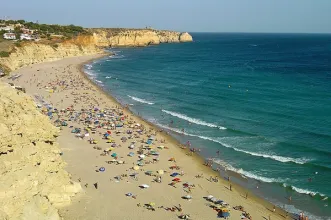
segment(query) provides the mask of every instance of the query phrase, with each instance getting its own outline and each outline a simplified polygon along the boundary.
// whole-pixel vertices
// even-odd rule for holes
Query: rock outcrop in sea
[[[80,184],[72,182],[69,175],[64,169],[65,164],[60,155],[60,150],[55,138],[59,134],[59,130],[51,124],[50,120],[38,111],[34,102],[29,96],[0,82],[0,187],[0,220],[13,219],[22,219],[57,220],[61,219],[56,209],[71,204],[71,197],[81,190]]]

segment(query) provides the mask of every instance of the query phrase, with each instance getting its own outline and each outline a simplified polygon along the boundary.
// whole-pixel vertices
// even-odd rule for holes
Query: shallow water
[[[246,186],[259,195],[292,212],[303,210],[315,219],[330,219],[331,209],[331,186],[331,35],[252,34],[206,34],[198,33],[193,35],[194,43],[168,44],[139,48],[113,49],[115,56],[103,58],[86,66],[86,70],[90,77],[124,104],[130,104],[131,109],[146,119],[169,131],[182,142],[190,141],[193,147],[201,148],[203,156],[214,158],[214,161],[230,170],[242,175],[249,179],[237,179],[238,183]],[[290,205],[285,197],[293,196]],[[215,151],[220,151],[219,157]]]

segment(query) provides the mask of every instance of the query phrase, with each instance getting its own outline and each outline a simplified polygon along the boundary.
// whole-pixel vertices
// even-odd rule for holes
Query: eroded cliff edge
[[[193,41],[192,36],[186,32],[184,33],[169,31],[162,31],[150,29],[122,29],[112,28],[100,29],[94,28],[96,29],[87,29],[89,35],[85,35],[79,36],[71,40],[67,40],[60,43],[53,44],[37,43],[23,43],[21,47],[14,47],[12,52],[9,57],[0,58],[0,67],[4,69],[8,72],[33,64],[62,59],[66,57],[80,56],[85,55],[90,55],[99,53],[103,53],[102,47],[134,47],[147,46],[152,44],[188,42]]]
[[[0,82],[0,181],[1,185],[0,190],[0,219],[20,219],[59,220],[60,218],[57,209],[70,204],[72,196],[81,190],[80,184],[72,182],[69,175],[64,169],[65,164],[60,155],[60,150],[55,138],[58,134],[59,130],[53,126],[47,117],[43,115],[38,111],[34,102],[29,96],[12,88],[8,85]]]
[[[28,65],[45,62],[58,60],[69,57],[88,55],[96,54],[104,52],[100,48],[95,45],[95,39],[91,36],[79,36],[74,39],[63,41],[64,42],[53,44],[49,44],[34,42],[27,42],[21,43],[20,47],[15,46],[12,53],[7,57],[0,58],[0,66],[8,72],[13,71]]]
[[[110,47],[129,46],[146,46],[152,44],[169,43],[173,43],[188,42],[193,41],[192,36],[186,32],[182,33],[173,31],[165,31],[149,29],[120,29],[112,28],[114,29],[106,28],[93,28],[88,30],[93,36],[96,45],[105,47],[112,46]]]

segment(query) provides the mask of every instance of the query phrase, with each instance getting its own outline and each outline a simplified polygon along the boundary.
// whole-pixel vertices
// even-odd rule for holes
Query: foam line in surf
[[[229,164],[227,164],[223,161],[218,159],[212,158],[213,162],[218,164],[231,171],[239,174],[247,178],[247,177],[253,179],[264,182],[269,183],[281,183],[285,181],[285,180],[278,178],[272,178],[264,177],[248,171],[246,171],[241,168],[238,169]]]
[[[285,163],[287,162],[291,162],[299,164],[304,164],[309,160],[305,158],[295,158],[279,156],[275,155],[271,155],[259,153],[252,152],[244,150],[234,147],[219,140],[214,138],[197,135],[184,132],[181,131],[181,130],[173,128],[159,124],[156,124],[159,126],[169,130],[173,131],[177,133],[187,135],[185,136],[197,137],[201,139],[207,140],[220,144],[225,147],[230,148],[238,152],[240,152],[251,155],[253,156],[266,158],[274,160]]]
[[[138,102],[146,104],[153,105],[154,103],[143,99],[128,95],[128,97],[129,97],[134,100]]]
[[[175,117],[182,119],[195,124],[206,126],[214,128],[218,128],[222,130],[224,130],[227,128],[220,126],[210,123],[206,122],[199,119],[189,117],[186,115],[170,111],[166,110],[162,110],[162,112],[164,112]]]
[[[323,194],[315,191],[307,190],[309,189],[304,189],[290,185],[288,185],[285,183],[281,185],[283,186],[283,187],[292,189],[293,190],[301,194],[306,194],[311,196],[315,196],[318,195],[322,197],[323,199],[325,198],[329,198],[327,197]]]

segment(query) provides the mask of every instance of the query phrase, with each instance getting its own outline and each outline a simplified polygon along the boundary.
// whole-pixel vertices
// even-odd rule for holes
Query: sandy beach
[[[63,157],[67,164],[66,170],[71,174],[73,180],[81,183],[84,191],[75,197],[72,205],[60,210],[60,215],[65,219],[71,220],[108,219],[178,219],[182,215],[189,215],[191,220],[218,219],[218,213],[215,209],[229,211],[230,215],[229,219],[246,219],[243,211],[233,209],[241,205],[244,211],[250,215],[252,219],[287,219],[283,211],[269,203],[255,196],[223,177],[209,167],[204,165],[204,160],[188,150],[189,146],[183,146],[164,132],[139,118],[123,107],[112,98],[87,79],[81,71],[81,64],[98,58],[102,55],[92,55],[90,56],[67,58],[59,61],[37,64],[20,69],[11,74],[23,74],[20,78],[10,82],[25,88],[28,94],[53,106],[57,111],[53,112],[51,121],[57,125],[63,125],[58,141],[63,153]],[[44,114],[49,114],[49,110],[44,110]]]

